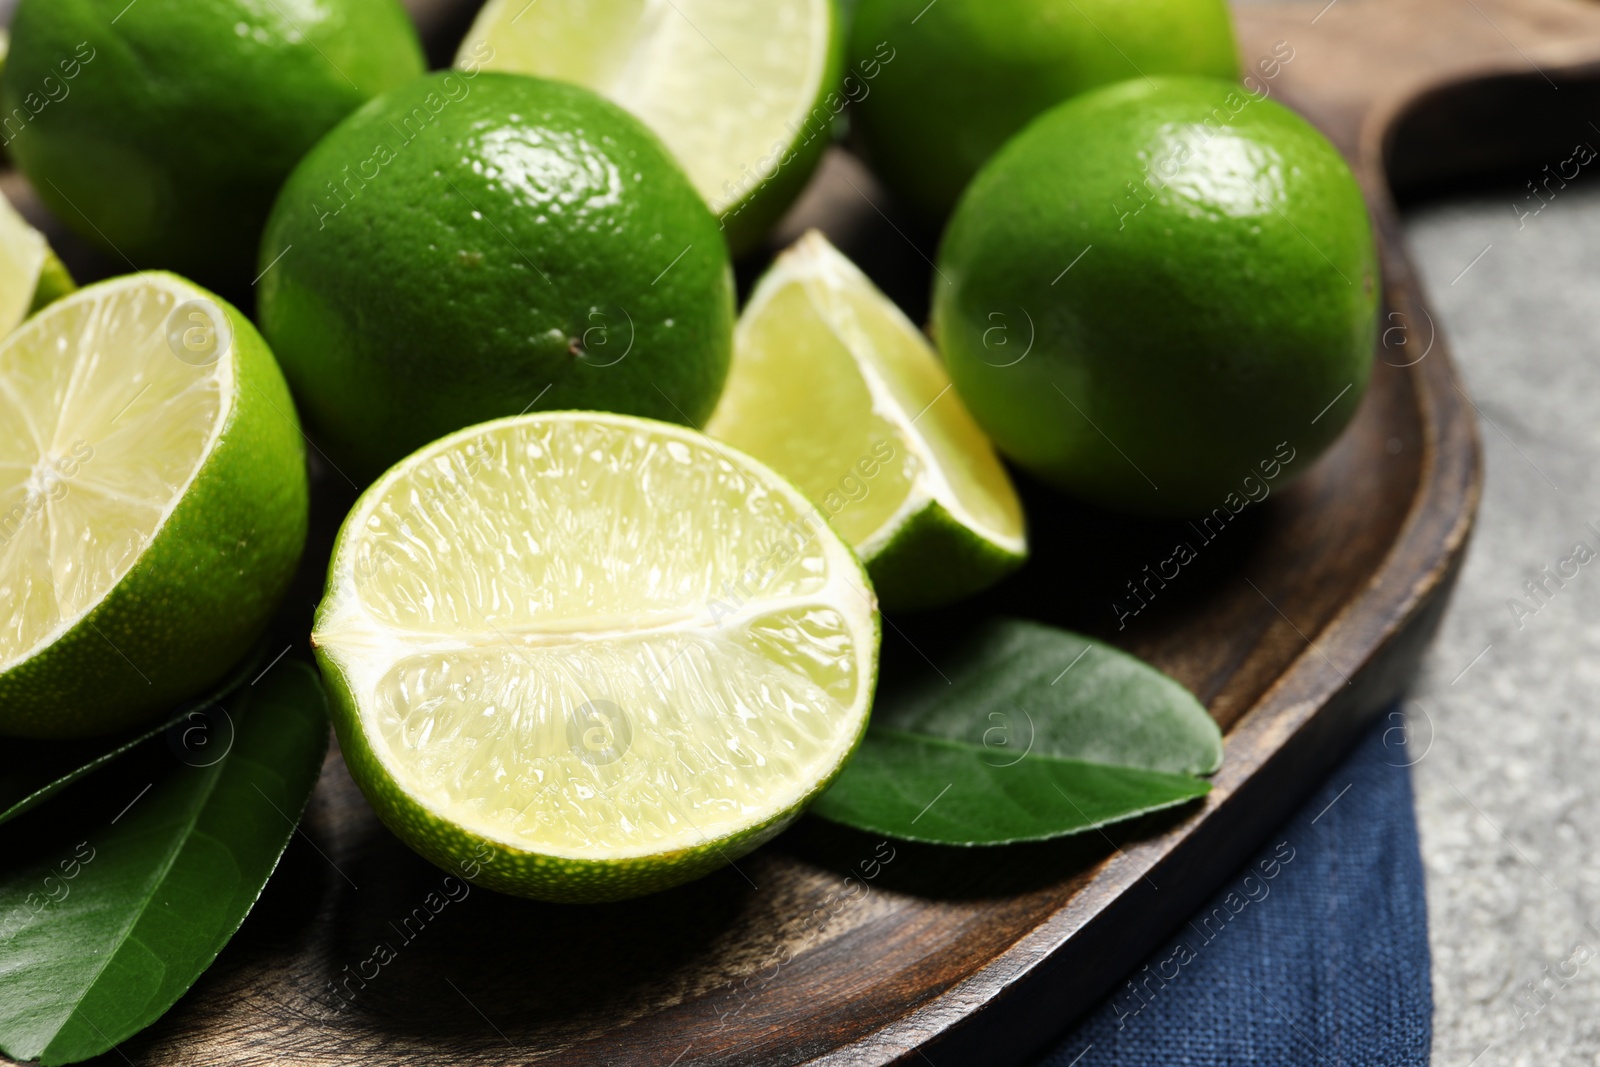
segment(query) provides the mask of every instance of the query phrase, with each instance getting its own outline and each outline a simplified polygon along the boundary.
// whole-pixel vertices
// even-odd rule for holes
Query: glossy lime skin
[[[279,186],[305,152],[345,115],[376,94],[422,73],[425,64],[415,30],[398,0],[319,0],[314,4],[244,0],[57,0],[21,0],[12,25],[12,48],[0,83],[9,152],[53,213],[121,264],[170,268],[215,286],[236,286],[250,282],[259,235]]]
[[[170,515],[156,531],[135,564],[88,614],[54,642],[0,673],[0,735],[55,739],[114,733],[155,720],[212,687],[256,644],[297,570],[307,534],[309,495],[303,440],[288,389],[266,343],[244,315],[219,297],[211,296],[231,321],[235,358],[233,407],[213,450]]]
[[[1352,418],[1369,377],[1376,330],[1378,271],[1372,233],[1361,192],[1339,153],[1307,122],[1270,99],[1253,99],[1239,86],[1212,79],[1162,78],[1111,86],[1060,105],[1034,122],[986,166],[963,197],[945,235],[933,288],[933,331],[959,393],[1003,453],[1063,489],[1108,508],[1151,514],[1198,515],[1250,494],[1266,475],[1274,491],[1304,472]]]
[[[262,240],[259,318],[321,446],[352,478],[369,479],[425,443],[467,425],[533,410],[599,409],[699,426],[715,406],[731,361],[734,293],[728,253],[716,220],[661,143],[634,118],[586,89],[517,74],[446,72],[420,79],[371,102],[338,127],[310,153],[286,183]]]
[[[866,564],[874,589],[886,610],[898,612],[903,610],[918,611],[947,606],[981,593],[1021,567],[1027,560],[1027,549],[1017,554],[977,535],[936,501],[911,518]]]
[[[1189,74],[1236,78],[1239,62],[1226,0],[937,0],[861,0],[852,29],[845,89],[854,101],[852,125],[876,173],[905,204],[933,219],[943,220],[977,170],[1006,140],[1044,110],[1087,89],[1144,75]]]

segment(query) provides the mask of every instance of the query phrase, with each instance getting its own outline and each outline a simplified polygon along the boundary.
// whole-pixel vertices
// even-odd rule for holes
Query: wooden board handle
[[[1600,57],[1600,5],[1576,0],[1330,0],[1299,3],[1237,6],[1234,11],[1246,70],[1258,80],[1283,48],[1292,49],[1293,57],[1266,86],[1310,118],[1346,153],[1369,193],[1382,187],[1388,139],[1404,112],[1424,95],[1449,86],[1499,76],[1521,76],[1543,80],[1554,94],[1569,73],[1593,66]]]

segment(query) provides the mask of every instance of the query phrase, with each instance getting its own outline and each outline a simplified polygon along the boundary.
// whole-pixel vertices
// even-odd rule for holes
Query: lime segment
[[[0,194],[0,337],[14,329],[29,314],[43,271],[51,255],[45,237],[28,224],[4,196]]]
[[[429,446],[395,467],[362,496],[340,536],[313,639],[340,706],[336,721],[354,772],[382,817],[418,851],[448,868],[486,843],[498,854],[485,877],[495,888],[547,899],[590,900],[633,895],[683,881],[750,849],[786,825],[841,767],[865,727],[876,671],[876,602],[858,561],[797,491],[757,463],[688,429],[599,412],[527,415],[473,427]]]
[[[781,256],[758,285],[739,323],[730,378],[707,431],[775,467],[813,498],[865,560],[886,606],[924,607],[953,600],[992,583],[1026,558],[1022,508],[1002,464],[966,409],[924,337],[861,272],[814,230]]]

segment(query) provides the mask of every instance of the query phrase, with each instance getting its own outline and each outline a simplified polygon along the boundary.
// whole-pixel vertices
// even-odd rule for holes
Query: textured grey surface
[[[1600,868],[1594,849],[1600,830],[1600,557],[1584,566],[1576,546],[1600,552],[1600,181],[1579,178],[1534,216],[1519,220],[1511,205],[1528,208],[1523,189],[1436,204],[1408,214],[1407,237],[1479,415],[1488,477],[1478,525],[1456,598],[1407,710],[1414,742],[1432,745],[1415,769],[1434,968],[1436,1066],[1447,1067],[1600,1063]],[[1544,584],[1537,597],[1529,595],[1528,581]]]

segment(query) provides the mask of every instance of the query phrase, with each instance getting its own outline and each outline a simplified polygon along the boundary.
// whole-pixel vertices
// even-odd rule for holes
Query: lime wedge
[[[40,737],[84,736],[133,726],[217,681],[253,643],[293,574],[305,536],[307,493],[300,439],[287,389],[265,345],[245,318],[213,295],[175,276],[150,272],[81,289],[32,318],[0,344],[0,733]]]
[[[734,360],[725,390],[706,432],[753,455],[788,477],[813,499],[864,559],[885,608],[922,608],[948,603],[991,585],[1027,558],[1022,508],[1007,473],[967,410],[923,335],[862,273],[818,232],[812,231],[783,253],[757,285],[736,329]]]
[[[44,236],[26,222],[5,196],[0,195],[0,336],[10,332],[29,315],[73,289],[73,283],[64,266],[50,248]]]
[[[834,0],[488,0],[462,44],[455,61],[463,70],[497,69],[576,83],[594,90],[637,116],[668,145],[714,213],[722,218],[735,253],[755,245],[800,191],[832,136],[832,122],[844,100],[827,100],[841,77],[842,35]]]
[[[859,561],[798,491],[760,464],[687,428],[619,415],[566,411],[519,416],[468,428],[425,447],[387,472],[358,501],[339,534],[312,640],[333,698],[335,723],[351,773],[385,823],[425,858],[495,889],[548,900],[587,901],[625,898],[686,881],[734,859],[780,831],[837,773],[865,730],[876,674],[878,632],[875,600]]]

